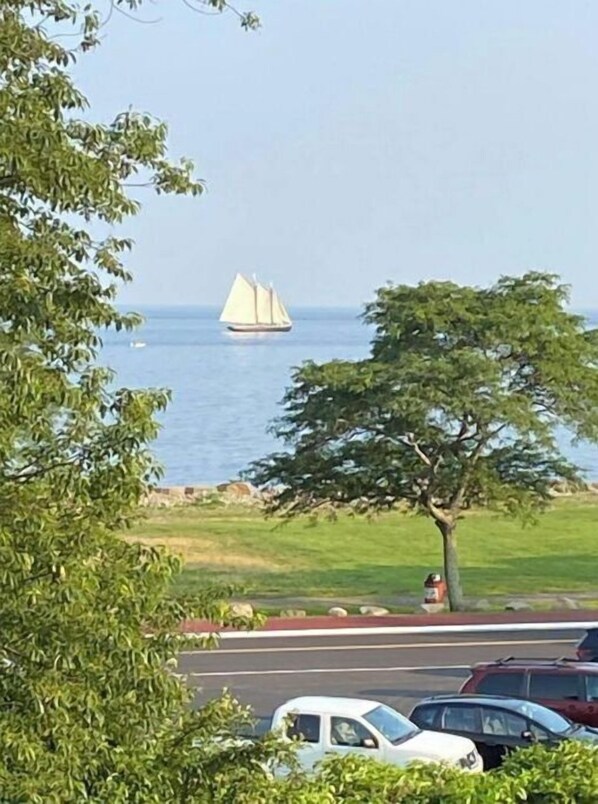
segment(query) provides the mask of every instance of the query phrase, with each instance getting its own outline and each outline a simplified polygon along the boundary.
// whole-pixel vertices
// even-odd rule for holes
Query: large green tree
[[[250,472],[255,482],[277,488],[269,510],[291,516],[323,509],[350,508],[364,513],[404,505],[430,518],[441,534],[451,609],[463,607],[457,548],[456,525],[466,509],[479,504],[526,520],[548,504],[553,480],[577,481],[579,470],[562,456],[556,434],[562,427],[574,437],[598,441],[598,344],[582,317],[567,311],[568,291],[554,275],[532,272],[518,278],[504,277],[491,288],[463,287],[448,281],[383,287],[365,311],[365,321],[374,328],[369,358],[359,361],[308,362],[296,371],[284,401],[285,413],[274,429],[287,448],[255,463]]]
[[[188,690],[171,670],[182,641],[176,636],[181,619],[194,613],[220,623],[232,620],[222,595],[209,591],[186,607],[168,595],[177,560],[159,551],[126,542],[116,534],[128,525],[148,484],[158,473],[148,446],[158,430],[154,416],[167,403],[167,391],[114,389],[114,377],[97,362],[103,329],[133,327],[138,317],[119,313],[113,304],[118,284],[131,278],[121,259],[132,244],[116,234],[116,227],[140,208],[128,185],[146,185],[160,193],[199,194],[189,161],[174,163],[168,159],[165,124],[129,110],[105,125],[86,121],[87,100],[72,82],[72,62],[97,44],[102,9],[63,0],[1,0],[0,17],[0,800],[8,802],[153,802],[210,800],[211,781],[228,767],[238,773],[254,764],[268,746],[257,746],[253,752],[207,751],[212,735],[226,732],[238,716],[238,708],[227,699],[196,715],[190,711]],[[130,0],[119,5],[132,11],[140,3]],[[222,0],[210,0],[208,4],[222,10]],[[251,26],[256,20],[242,16],[243,24]],[[107,231],[104,240],[92,234]]]

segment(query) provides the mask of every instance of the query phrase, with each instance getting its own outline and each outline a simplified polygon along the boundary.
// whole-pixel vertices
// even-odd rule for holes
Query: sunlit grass
[[[387,599],[394,597],[421,596],[423,580],[429,571],[440,571],[442,556],[440,536],[430,520],[411,515],[389,514],[372,520],[344,517],[335,522],[323,521],[314,526],[306,518],[281,525],[245,508],[207,508],[191,506],[147,511],[146,517],[126,537],[152,544],[163,544],[183,556],[186,566],[176,588],[187,591],[215,582],[235,583],[244,587],[246,596],[260,599],[294,597]],[[598,494],[558,499],[536,524],[523,528],[519,523],[479,511],[465,518],[459,525],[459,547],[464,588],[468,596],[598,593],[597,569],[598,537]]]

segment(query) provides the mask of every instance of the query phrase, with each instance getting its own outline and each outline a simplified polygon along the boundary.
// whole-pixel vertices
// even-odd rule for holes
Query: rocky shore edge
[[[236,505],[240,504],[258,506],[264,502],[268,496],[267,492],[261,491],[249,483],[242,481],[233,481],[215,485],[195,485],[154,487],[142,500],[142,506],[165,508],[184,505],[213,504],[218,505]]]
[[[215,485],[187,485],[156,487],[149,491],[142,501],[143,507],[162,508],[189,505],[238,505],[259,506],[268,499],[269,494],[268,490],[261,490],[246,481],[235,480]],[[572,496],[578,494],[598,494],[598,481],[593,481],[581,486],[573,486],[565,482],[555,482],[552,487],[552,494],[555,498]]]

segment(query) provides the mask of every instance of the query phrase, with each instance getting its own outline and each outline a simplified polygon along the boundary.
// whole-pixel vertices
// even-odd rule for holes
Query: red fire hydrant
[[[444,602],[447,590],[446,583],[439,574],[432,573],[427,576],[424,582],[424,591],[425,595],[424,602],[427,604],[438,604]]]

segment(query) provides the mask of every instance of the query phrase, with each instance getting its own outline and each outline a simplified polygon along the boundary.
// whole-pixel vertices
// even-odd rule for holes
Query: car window
[[[393,709],[385,705],[379,705],[372,710],[364,714],[363,718],[376,729],[388,740],[396,744],[414,735],[417,731],[417,727],[407,718]]]
[[[332,717],[330,732],[332,745],[358,747],[363,746],[363,741],[367,739],[371,739],[375,742],[373,734],[362,724],[354,719],[343,717]]]
[[[598,701],[598,674],[589,674],[585,676],[587,693],[587,697],[589,701]]]
[[[504,710],[494,709],[487,707],[482,707],[482,730],[484,734],[495,736],[520,737],[522,733],[527,730],[527,720],[519,715]]]
[[[529,730],[537,741],[546,741],[550,739],[549,733],[544,729],[538,725],[534,723],[529,723]]]
[[[290,723],[287,727],[287,736],[292,739],[300,739],[309,743],[318,743],[320,740],[321,719],[319,715],[305,714],[291,715]]]
[[[571,731],[572,727],[572,723],[567,718],[547,707],[531,701],[521,701],[514,704],[516,711],[520,713],[524,718],[534,721],[542,727],[551,732],[561,734],[565,734]]]
[[[461,705],[445,705],[442,715],[441,722],[442,727],[449,730],[469,732],[474,732],[479,731],[477,719],[477,707]]]
[[[476,686],[476,692],[483,694],[487,694],[511,696],[517,696],[521,695],[524,672],[490,672],[484,676]]]
[[[434,725],[439,708],[436,706],[428,705],[426,706],[421,706],[414,710],[410,717],[413,722],[418,726],[423,729],[431,728]]]
[[[531,671],[530,676],[530,698],[534,698],[555,700],[579,700],[579,676],[571,673],[563,673],[559,674],[542,671]]]

